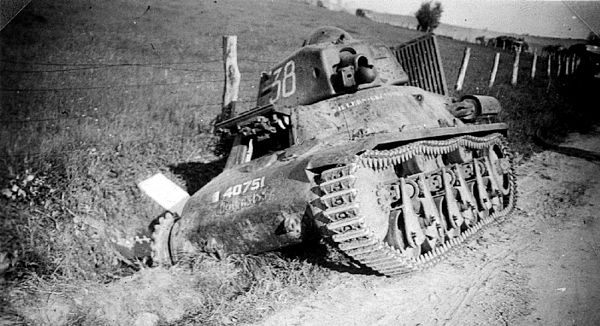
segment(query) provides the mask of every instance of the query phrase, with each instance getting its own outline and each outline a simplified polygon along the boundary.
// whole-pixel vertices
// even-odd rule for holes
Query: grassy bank
[[[216,324],[255,319],[315,289],[328,273],[305,254],[279,254],[257,257],[235,257],[221,263],[206,259],[171,271],[149,270],[131,276],[142,264],[122,261],[106,240],[128,238],[147,226],[162,210],[139,192],[136,183],[159,171],[192,193],[221,171],[223,160],[215,153],[216,139],[210,134],[211,122],[219,111],[222,91],[221,37],[225,34],[238,34],[238,53],[242,79],[239,102],[243,110],[253,107],[259,73],[298,47],[313,28],[322,25],[336,25],[361,38],[377,38],[392,46],[412,39],[421,33],[376,23],[344,13],[334,12],[291,1],[228,0],[201,2],[188,0],[165,2],[105,1],[33,1],[0,35],[0,189],[10,189],[15,198],[0,198],[0,251],[10,253],[12,266],[4,275],[3,308],[16,319],[30,318],[51,324],[64,313],[41,318],[39,310],[24,307],[42,307],[42,312],[57,306],[68,313],[67,323],[110,323],[106,316],[115,315],[124,323],[134,321],[142,311],[154,309],[163,322],[196,322],[203,320]],[[524,69],[517,88],[507,85],[512,62],[508,53],[503,54],[496,87],[486,87],[494,52],[490,49],[474,46],[464,91],[494,95],[502,101],[515,147],[523,153],[533,150],[529,140],[536,127],[550,128],[560,134],[580,126],[588,111],[576,109],[573,92],[555,81],[549,89],[545,80],[529,82]],[[156,297],[141,295],[128,311],[92,311],[92,307],[103,305],[82,292],[81,288],[96,294],[113,293],[115,299],[123,291],[130,291],[155,286],[165,293],[164,309],[150,304]],[[450,88],[453,88],[465,43],[443,38],[439,40]],[[177,301],[177,290],[190,296],[189,306],[170,315],[167,300]],[[46,293],[55,293],[51,304],[39,299]],[[166,276],[187,280],[178,285]],[[257,306],[265,307],[260,314],[252,314]]]

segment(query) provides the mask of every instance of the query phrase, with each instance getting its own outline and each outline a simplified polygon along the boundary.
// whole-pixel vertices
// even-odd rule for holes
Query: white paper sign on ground
[[[166,177],[162,173],[157,173],[151,177],[140,182],[138,186],[142,191],[156,202],[162,207],[170,211],[181,215],[183,208],[190,196],[187,192]]]

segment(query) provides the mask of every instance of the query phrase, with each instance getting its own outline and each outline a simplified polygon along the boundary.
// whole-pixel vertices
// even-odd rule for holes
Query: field
[[[0,200],[0,252],[11,254],[10,267],[3,275],[2,315],[15,321],[54,324],[128,324],[143,316],[144,311],[153,310],[164,323],[186,323],[229,324],[255,321],[312,292],[329,275],[328,260],[318,255],[323,247],[257,256],[235,256],[221,262],[206,256],[169,270],[145,268],[142,263],[125,259],[110,245],[144,231],[162,210],[137,190],[136,183],[160,171],[192,194],[222,170],[224,154],[211,130],[213,120],[220,111],[223,82],[221,36],[231,34],[238,35],[238,54],[242,80],[239,106],[248,110],[254,104],[259,73],[298,47],[313,28],[323,25],[339,26],[359,38],[375,38],[394,46],[422,34],[293,1],[225,0],[205,2],[189,1],[34,1],[0,33],[0,189],[8,190]],[[517,88],[507,84],[513,55],[503,52],[495,88],[486,87],[494,51],[469,44],[474,49],[463,93],[475,92],[498,97],[503,104],[514,147],[527,158],[535,148],[529,140],[538,128],[560,136],[573,129],[588,129],[597,117],[581,104],[585,99],[570,90],[566,80],[549,82],[544,78],[529,82],[527,70],[522,70]],[[441,50],[449,86],[453,89],[465,43],[440,37]],[[523,56],[522,67],[530,67],[530,57]],[[127,310],[119,303],[129,301]],[[545,72],[544,63],[537,70]]]

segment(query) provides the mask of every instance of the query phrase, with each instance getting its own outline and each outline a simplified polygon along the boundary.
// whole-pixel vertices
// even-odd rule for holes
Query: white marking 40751
[[[294,94],[296,90],[295,64],[293,60],[287,62],[284,67],[280,67],[273,71],[272,75],[275,75],[274,80],[270,87],[271,88],[276,88],[276,90],[272,91],[273,96],[269,100],[271,104],[274,104],[281,96],[285,98],[290,96]],[[281,73],[283,69],[283,76]]]
[[[243,194],[244,194],[250,191],[255,191],[259,189],[264,187],[265,176],[251,180],[238,184],[228,187],[221,197],[217,191],[213,196],[213,202],[217,201],[224,198],[229,198]]]

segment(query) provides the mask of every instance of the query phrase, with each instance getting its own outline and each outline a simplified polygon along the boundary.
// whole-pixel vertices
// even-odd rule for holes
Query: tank
[[[446,253],[495,219],[509,213],[514,208],[516,188],[510,151],[507,144],[507,125],[498,121],[501,104],[493,97],[470,95],[456,100],[446,95],[445,84],[440,89],[434,80],[445,81],[434,36],[426,36],[407,45],[404,51],[390,48],[380,43],[356,39],[337,27],[323,27],[314,31],[301,47],[260,77],[256,108],[230,117],[222,117],[215,129],[233,144],[224,171],[189,198],[180,216],[169,212],[161,218],[153,234],[153,261],[170,264],[202,251],[224,256],[230,253],[257,253],[279,249],[319,237],[363,267],[389,277],[421,269],[441,259]]]

